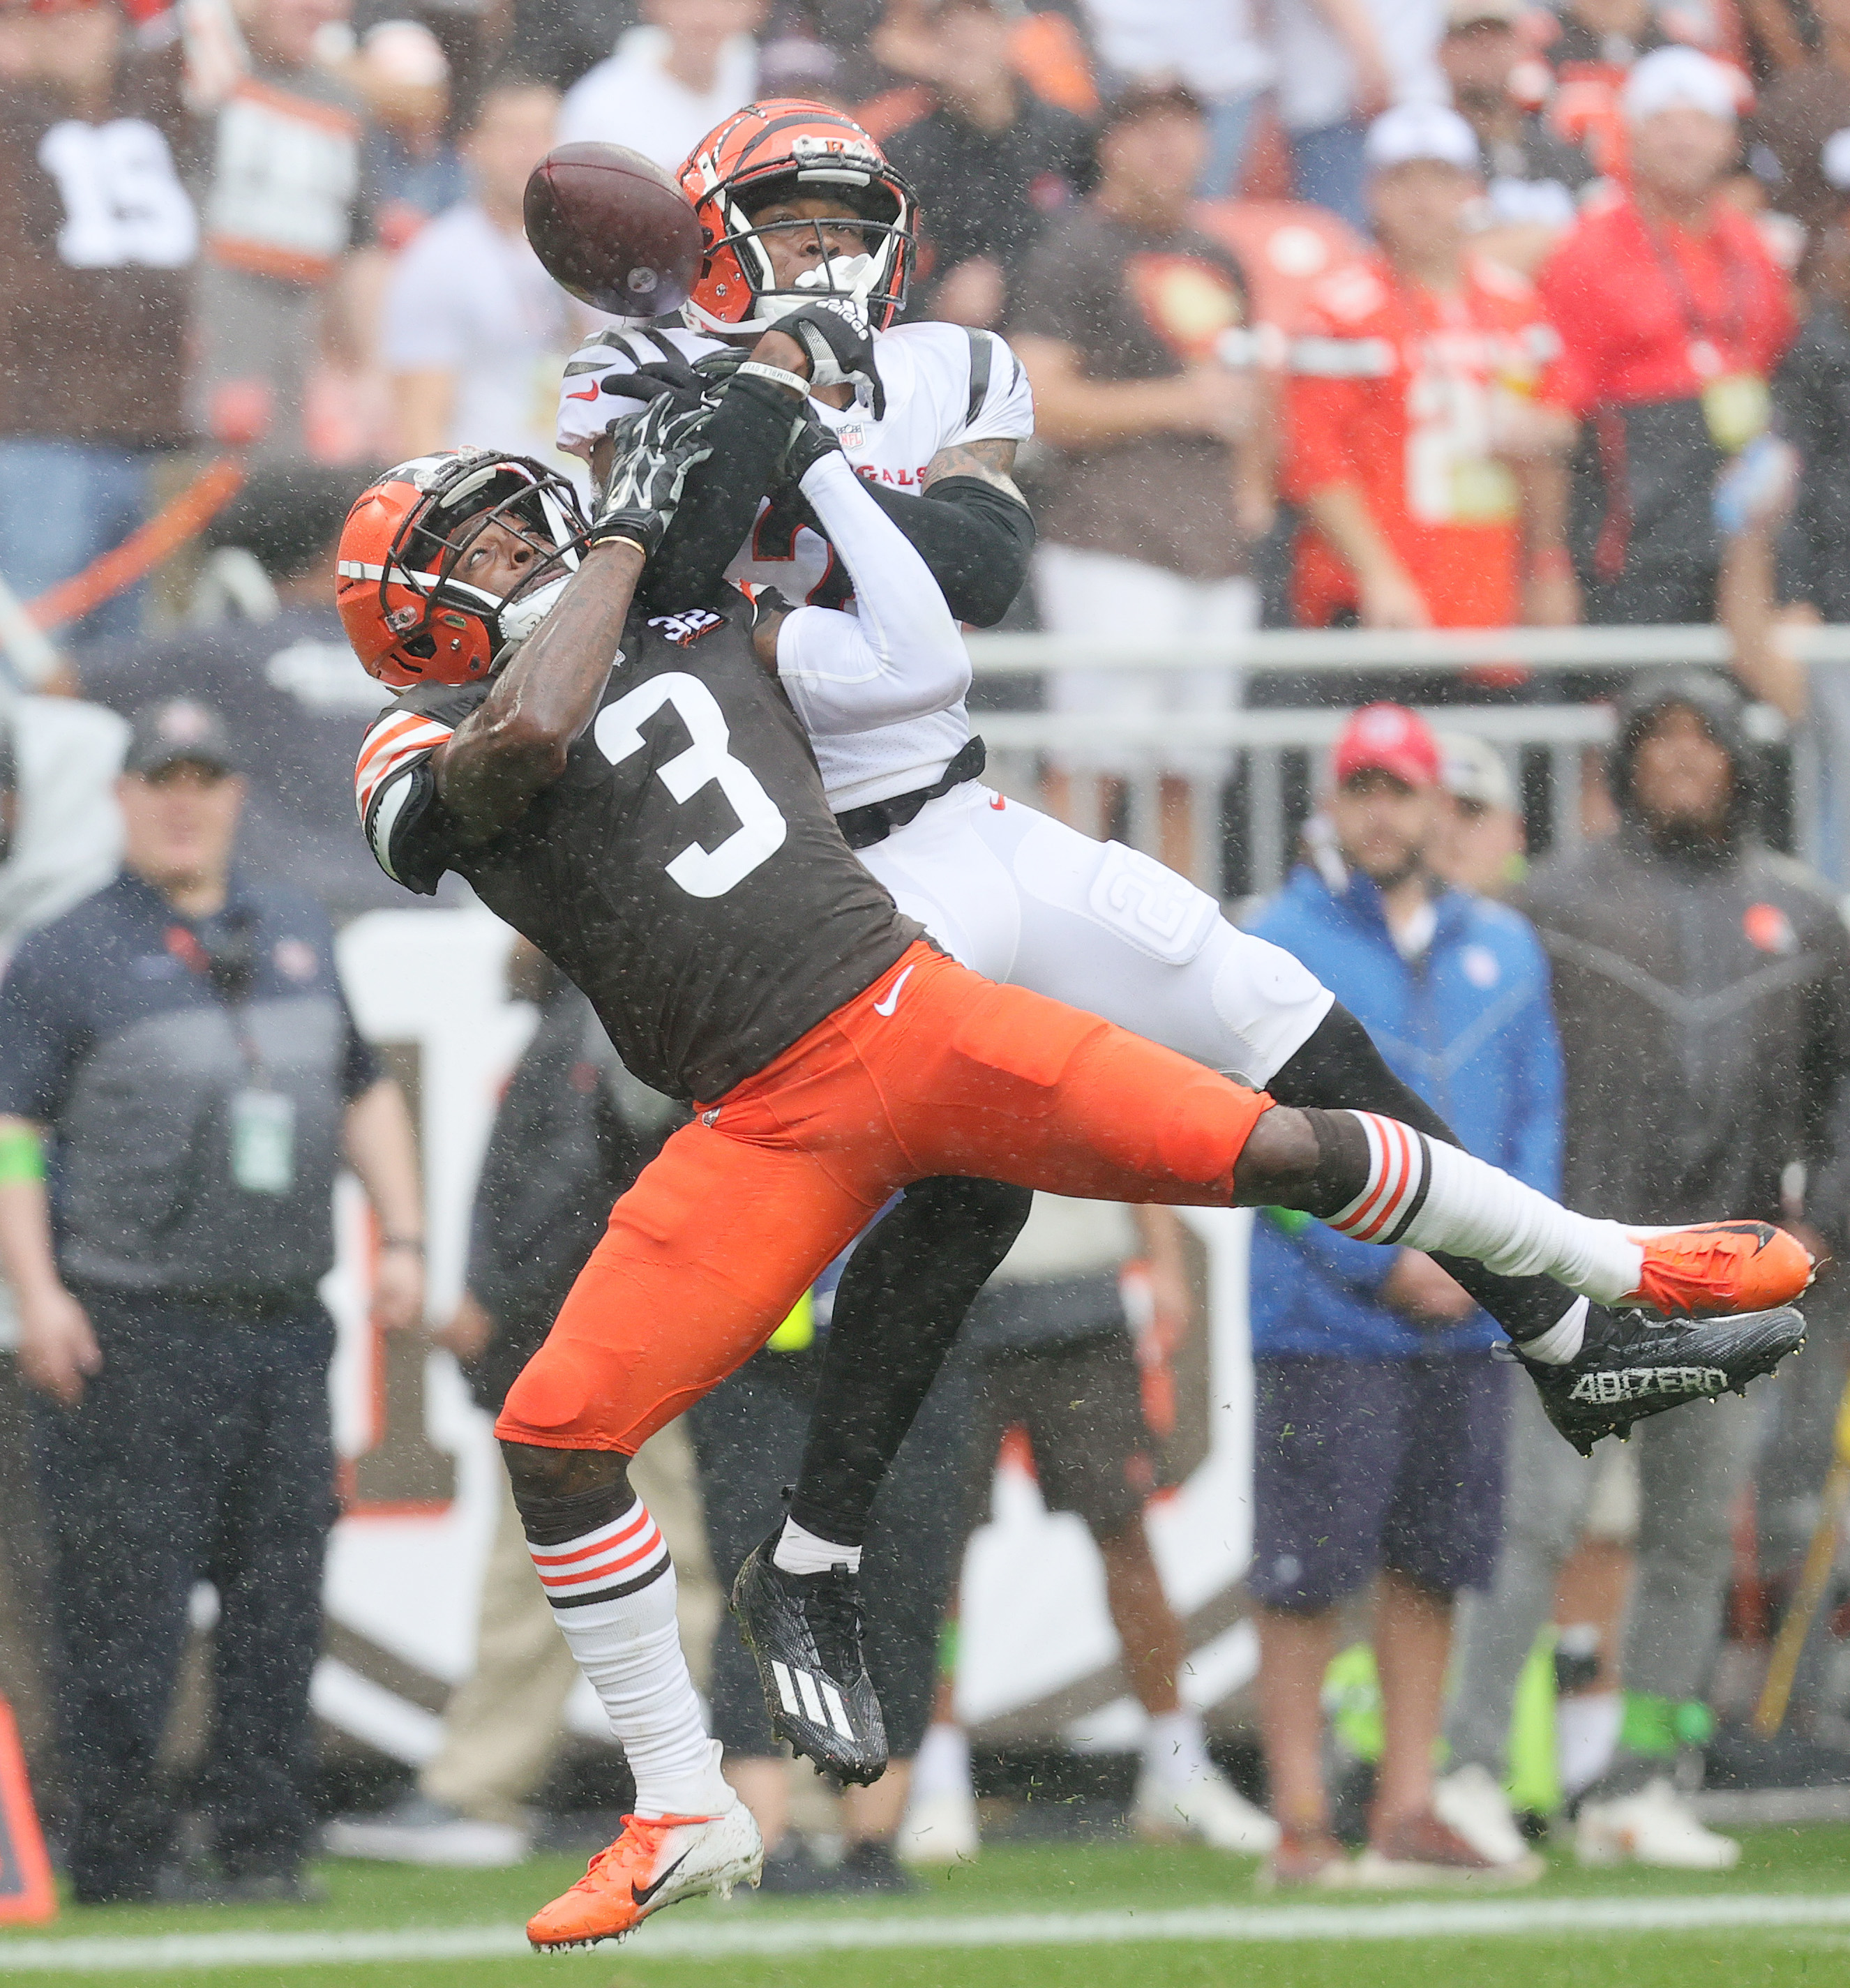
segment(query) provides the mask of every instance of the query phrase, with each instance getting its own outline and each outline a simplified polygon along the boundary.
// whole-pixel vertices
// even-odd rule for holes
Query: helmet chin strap
[[[495,660],[498,664],[537,629],[557,603],[560,594],[573,576],[568,573],[499,607],[497,622],[505,644]]]

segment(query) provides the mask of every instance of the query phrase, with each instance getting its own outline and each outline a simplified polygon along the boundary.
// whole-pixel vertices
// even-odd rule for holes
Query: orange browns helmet
[[[783,313],[820,294],[850,294],[864,306],[875,329],[886,329],[905,303],[915,248],[915,198],[869,134],[847,115],[820,103],[796,99],[776,99],[746,106],[726,119],[698,144],[678,175],[703,228],[703,262],[684,313],[691,323],[719,333],[768,330]],[[747,215],[773,198],[800,193],[841,194],[848,208],[866,221],[864,255],[826,261],[829,286],[779,291],[769,255]],[[773,225],[800,228],[816,224],[791,221]]]
[[[586,526],[574,489],[563,477],[538,461],[479,448],[438,451],[395,466],[360,494],[345,520],[337,555],[336,604],[352,647],[367,672],[397,691],[429,683],[461,685],[487,676],[506,647],[533,632],[577,566]],[[489,524],[500,524],[525,540],[537,554],[513,595],[503,597],[455,576],[472,545]]]

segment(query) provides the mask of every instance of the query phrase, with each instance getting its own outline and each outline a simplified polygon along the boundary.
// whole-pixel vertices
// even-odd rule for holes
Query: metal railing
[[[1193,779],[1199,875],[1216,876],[1228,840],[1244,851],[1244,884],[1253,892],[1275,888],[1292,861],[1297,820],[1293,807],[1356,700],[1344,695],[1344,679],[1385,671],[1451,675],[1500,665],[1618,675],[1673,664],[1727,666],[1733,654],[1726,632],[1711,625],[1429,631],[1270,631],[1177,642],[1172,638],[986,634],[968,640],[977,679],[1043,677],[1056,670],[1099,668],[1156,674],[1222,666],[1241,679],[1317,677],[1315,702],[1176,715],[984,709],[974,719],[990,749],[993,779],[1006,791],[1033,800],[1050,756],[1108,749],[1135,766],[1125,781],[1127,840],[1155,851],[1165,749],[1219,748],[1237,757],[1237,776],[1229,781]],[[1794,725],[1765,703],[1750,705],[1749,729],[1760,743],[1784,746],[1785,810],[1794,853],[1842,882],[1850,881],[1850,854],[1828,803],[1831,766],[1850,767],[1850,627],[1782,631],[1792,654],[1810,667],[1814,695],[1806,721]],[[1531,836],[1540,845],[1571,850],[1581,839],[1588,752],[1612,738],[1614,712],[1604,702],[1540,702],[1424,705],[1436,728],[1473,733],[1498,749],[1530,806]],[[1232,824],[1220,819],[1227,803],[1236,811]]]

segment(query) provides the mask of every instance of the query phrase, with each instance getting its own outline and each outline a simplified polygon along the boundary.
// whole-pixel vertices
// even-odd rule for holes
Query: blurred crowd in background
[[[923,215],[909,313],[1001,333],[1031,379],[1037,434],[1016,465],[1040,528],[1033,580],[1004,626],[1174,642],[1263,627],[1397,631],[1720,624],[1726,665],[1633,681],[1604,665],[1060,670],[1004,701],[1056,713],[1170,713],[1155,754],[1064,747],[1037,769],[1051,805],[1110,833],[1153,759],[1162,854],[1236,898],[1251,874],[1213,796],[1243,776],[1239,752],[1191,722],[1243,702],[1354,712],[1284,796],[1301,862],[1251,911],[1265,935],[1304,957],[1478,1151],[1576,1205],[1632,1222],[1729,1213],[1798,1224],[1822,1257],[1850,1246],[1850,954],[1833,888],[1784,850],[1828,806],[1850,715],[1835,665],[1807,670],[1787,631],[1850,620],[1850,5],[1845,0],[0,0],[0,574],[12,661],[0,920],[8,947],[176,838],[273,893],[303,986],[338,1005],[331,931],[409,902],[373,864],[352,816],[353,745],[380,690],[349,652],[332,608],[334,544],[348,503],[378,465],[463,441],[582,466],[553,446],[560,376],[594,320],[546,277],[521,232],[529,174],[559,142],[602,140],[673,169],[727,113],[754,99],[800,96],[849,109],[887,150]],[[895,1476],[949,1554],[966,1537],[999,1447],[1090,1530],[1143,1716],[1135,1789],[1118,1791],[1148,1832],[1267,1855],[1279,1882],[1393,1883],[1410,1866],[1534,1874],[1524,1834],[1570,1805],[1582,1855],[1717,1868],[1733,1859],[1690,1802],[1705,1764],[1711,1787],[1850,1787],[1850,1591],[1833,1587],[1804,1647],[1791,1717],[1776,1742],[1747,1729],[1773,1635],[1818,1516],[1844,1371],[1835,1293],[1820,1286],[1812,1352],[1777,1388],[1583,1465],[1483,1357],[1492,1334],[1449,1280],[1415,1253],[1370,1251],[1284,1215],[1256,1225],[1251,1313],[1257,1391],[1249,1597],[1263,1658],[1246,1723],[1215,1722],[1217,1794],[1171,1800],[1172,1761],[1209,1770],[1185,1650],[1142,1530],[1177,1420],[1175,1371],[1203,1317],[1185,1230],[1163,1212],[1043,1208],[984,1303],[953,1391]],[[134,1706],[104,1718],[119,1652],[105,1587],[66,1594],[84,1547],[85,1486],[105,1469],[44,1425],[82,1395],[0,1354],[0,1685],[26,1714],[29,1743],[53,1818],[85,1733],[137,1821],[79,1846],[96,1898],[145,1896],[171,1834],[171,1750],[162,1753],[196,1564],[134,1605],[167,1623]],[[479,1199],[468,1292],[445,1339],[487,1409],[537,1341],[610,1200],[677,1121],[615,1066],[572,992],[531,971],[539,1031],[509,1087]],[[475,1685],[450,1705],[443,1746],[380,1817],[349,1817],[330,1841],[352,1854],[491,1863],[545,1834],[571,1679],[509,1506],[489,1564]],[[878,1598],[918,1717],[905,1774],[822,1816],[787,1783],[722,1628],[709,1673],[785,1889],[903,1886],[904,1859],[975,1854],[977,1797],[1005,1789],[987,1756],[973,1764],[939,1679],[939,1623],[909,1621],[903,1594]],[[671,1432],[648,1489],[702,1645],[799,1436],[827,1290],[729,1388]],[[300,1607],[221,1658],[219,1717],[275,1767],[274,1786],[218,1794],[223,1882],[297,1884],[313,1748],[249,1702],[276,1679],[303,1692],[323,1522],[292,1537]],[[1531,767],[1405,707],[1621,700],[1615,742],[1568,834]],[[357,1040],[323,1073],[388,1244],[421,1244],[393,1132],[397,1091]],[[58,1124],[66,1104],[0,1013],[0,1114]],[[204,828],[162,818],[147,793],[182,779],[220,799]],[[218,925],[199,942],[200,999],[224,996]],[[139,1007],[93,1017],[82,1054],[144,1019]],[[167,532],[123,587],[100,560]],[[1801,794],[1791,772],[1808,738],[1821,779]],[[419,1295],[401,1273],[387,1294],[408,1317]]]

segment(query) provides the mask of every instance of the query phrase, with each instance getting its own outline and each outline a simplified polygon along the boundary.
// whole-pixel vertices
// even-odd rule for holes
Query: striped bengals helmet
[[[363,492],[350,511],[341,534],[337,560],[336,602],[350,644],[367,672],[397,691],[426,684],[462,685],[489,675],[504,649],[536,627],[579,563],[578,548],[586,527],[574,489],[562,476],[534,459],[465,447],[436,452],[395,466]],[[512,597],[500,597],[455,576],[470,546],[489,523],[499,524],[523,537],[539,554]]]
[[[679,180],[702,225],[704,256],[701,271],[684,313],[691,324],[721,333],[769,330],[784,312],[820,294],[849,294],[865,307],[876,330],[888,326],[905,300],[915,245],[915,198],[869,134],[846,114],[820,103],[798,99],[776,99],[746,106],[726,119],[698,144],[679,171]],[[748,215],[775,198],[800,194],[840,195],[845,209],[864,218],[865,253],[857,258],[822,259],[828,287],[779,290],[768,252]],[[779,229],[814,228],[817,222],[773,223]]]

